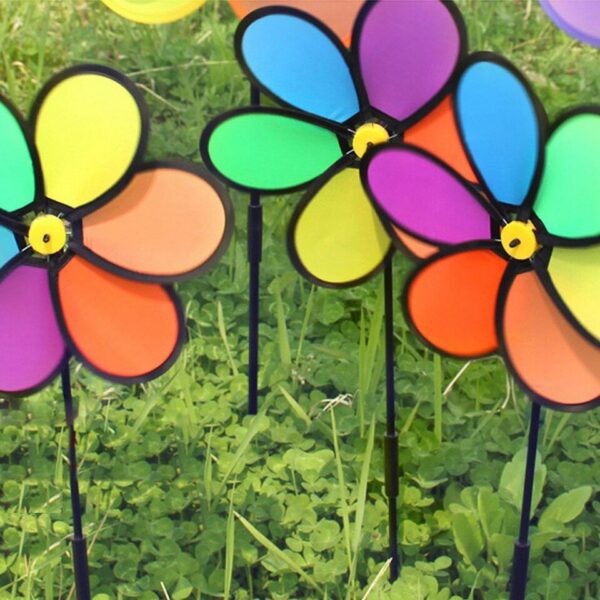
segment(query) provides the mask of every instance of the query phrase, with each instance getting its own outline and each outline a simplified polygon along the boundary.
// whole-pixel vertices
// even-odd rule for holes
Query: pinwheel
[[[185,338],[183,314],[171,283],[203,272],[217,260],[227,246],[231,229],[231,208],[226,195],[213,178],[198,167],[183,162],[167,161],[141,164],[148,136],[147,112],[139,92],[127,78],[111,68],[83,64],[63,71],[48,82],[34,104],[30,128],[6,100],[0,101],[0,320],[0,393],[22,395],[44,388],[61,372],[70,441],[71,489],[75,535],[73,542],[78,599],[89,598],[86,551],[79,504],[71,391],[68,362],[71,355],[100,376],[115,382],[132,383],[147,381],[163,373],[177,358]]]
[[[593,0],[539,0],[542,8],[555,24],[569,35],[581,41],[600,48],[600,3]]]
[[[116,13],[125,18],[134,21],[147,24],[161,24],[175,21],[187,16],[196,10],[206,2],[206,0],[102,0],[103,3]]]
[[[332,31],[314,16],[289,7],[267,7],[254,11],[242,21],[236,33],[235,48],[239,62],[253,84],[284,108],[241,108],[219,116],[207,126],[199,145],[204,162],[231,186],[246,192],[276,194],[309,188],[293,217],[289,232],[288,245],[294,266],[308,279],[322,286],[341,287],[359,284],[385,267],[388,417],[387,447],[388,465],[397,465],[393,372],[391,238],[364,194],[357,166],[370,145],[382,145],[402,135],[451,163],[467,177],[474,178],[459,142],[449,98],[458,64],[466,52],[466,34],[459,11],[452,2],[364,2],[355,20],[350,51]],[[392,579],[396,578],[398,562],[395,547],[395,498],[397,494],[397,466],[388,470],[387,487],[390,504],[390,530],[392,553]],[[429,251],[420,247],[404,232],[398,232],[406,244],[414,245],[415,251]]]
[[[409,322],[424,342],[437,351],[455,357],[474,358],[500,352],[513,376],[533,401],[520,537],[516,545],[512,584],[512,598],[524,598],[528,555],[528,527],[541,404],[559,410],[577,411],[590,409],[600,402],[600,320],[598,310],[600,271],[600,153],[600,108],[580,107],[556,121],[548,137],[545,114],[523,77],[500,57],[482,52],[467,61],[457,87],[455,100],[460,132],[482,187],[482,192],[423,150],[401,142],[372,150],[363,165],[362,178],[381,215],[419,238],[442,249],[422,263],[407,282],[403,304]]]

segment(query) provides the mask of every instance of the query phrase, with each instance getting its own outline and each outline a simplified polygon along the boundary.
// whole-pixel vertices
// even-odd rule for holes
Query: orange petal
[[[91,369],[112,380],[128,382],[147,380],[165,371],[175,359],[183,340],[183,328],[181,311],[171,290],[160,285],[136,282],[112,274],[75,255],[58,273],[57,291],[64,326],[77,354]]]
[[[442,101],[436,108],[417,123],[405,132],[404,141],[426,150],[447,164],[466,179],[472,182],[478,181],[471,167],[459,135],[450,95]]]
[[[409,320],[422,338],[437,350],[454,356],[474,358],[487,355],[496,351],[497,343],[495,316],[499,288],[507,265],[506,261],[489,248],[475,248],[467,250],[456,250],[437,255],[423,264],[412,277],[407,285],[404,300]]]
[[[517,378],[529,393],[555,408],[566,410],[579,410],[592,408],[594,402],[600,400],[600,349],[580,335],[566,319],[548,295],[535,272],[530,271],[516,276],[507,292],[504,302],[502,328],[503,345],[508,362]]]
[[[178,167],[173,164],[162,164],[138,173],[124,191],[106,205],[83,219],[83,240],[85,247],[102,259],[124,271],[145,276],[164,279],[173,279],[193,273],[213,262],[228,241],[230,207],[226,197],[220,195],[213,185],[193,166]]]
[[[311,14],[327,25],[343,42],[346,46],[350,46],[352,30],[355,19],[364,2],[364,0],[328,0],[316,0],[309,2],[305,0],[229,0],[234,11],[238,17],[242,18],[251,12],[259,8],[276,5],[295,8]]]
[[[423,260],[430,257],[437,252],[439,248],[418,239],[405,232],[395,225],[391,224],[392,232],[399,241],[403,249],[407,251],[412,257]]]

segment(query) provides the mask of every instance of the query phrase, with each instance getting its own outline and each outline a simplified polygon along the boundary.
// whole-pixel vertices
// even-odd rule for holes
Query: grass
[[[93,545],[89,556],[95,600],[126,598],[339,599],[492,600],[503,598],[518,513],[511,503],[505,466],[524,445],[528,404],[508,386],[498,360],[476,361],[461,373],[461,362],[435,359],[408,331],[399,310],[396,321],[398,418],[400,434],[402,578],[392,587],[387,581],[387,522],[381,437],[384,430],[382,308],[381,280],[343,292],[315,288],[294,274],[285,252],[286,227],[297,197],[270,198],[265,204],[265,238],[261,306],[261,417],[246,417],[245,366],[247,362],[245,196],[233,193],[237,222],[232,246],[218,267],[205,277],[181,286],[191,336],[184,354],[169,373],[145,387],[110,386],[79,368],[74,374],[86,532]],[[96,0],[1,0],[0,5],[0,90],[26,114],[42,83],[57,70],[77,62],[99,62],[120,68],[141,87],[151,110],[152,128],[148,158],[182,157],[196,161],[198,137],[209,118],[248,101],[248,86],[234,60],[231,43],[235,22],[226,3],[212,0],[192,17],[160,29],[129,24],[110,13]],[[69,550],[70,511],[66,480],[64,417],[57,387],[22,401],[0,401],[0,600],[65,599],[73,596]],[[597,101],[600,96],[600,63],[596,50],[577,44],[554,28],[532,0],[461,0],[473,48],[503,52],[528,75],[552,117],[571,105]],[[547,541],[532,556],[530,598],[598,598],[600,591],[594,566],[600,560],[598,503],[593,497],[574,518],[534,533]],[[600,421],[594,414],[546,417],[541,450],[547,473],[539,515],[561,494],[585,485],[600,486]],[[398,254],[393,261],[398,290],[411,265]],[[491,511],[500,516],[497,530],[481,534],[481,519]],[[485,537],[485,547],[463,543]]]

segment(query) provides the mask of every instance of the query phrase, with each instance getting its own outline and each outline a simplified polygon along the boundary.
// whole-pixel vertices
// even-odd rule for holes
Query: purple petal
[[[47,268],[28,265],[21,265],[12,270],[0,283],[0,390],[9,393],[21,393],[37,388],[49,380],[59,367],[65,355],[66,349],[57,321],[52,302]]]
[[[357,41],[358,53],[362,76],[371,105],[401,121],[410,117],[436,96],[448,82],[458,62],[461,52],[461,35],[455,17],[441,0],[413,0],[409,1],[381,1],[373,5],[366,15]]]
[[[491,224],[490,215],[470,189],[455,175],[428,156],[410,147],[388,147],[376,152],[370,159],[366,173],[367,186],[371,197],[394,223],[408,232],[419,237],[432,244],[455,244],[469,241],[491,239]]]

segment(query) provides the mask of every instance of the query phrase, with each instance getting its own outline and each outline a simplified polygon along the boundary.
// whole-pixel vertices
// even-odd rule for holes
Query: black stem
[[[514,549],[510,591],[510,600],[524,600],[526,593],[530,546],[529,537],[529,531],[534,483],[537,450],[541,417],[541,407],[538,403],[532,402],[527,454],[519,533]]]
[[[67,361],[61,373],[61,379],[66,418],[69,435],[69,456],[70,492],[72,509],[74,534],[72,540],[73,559],[77,600],[91,600],[90,591],[86,541],[83,531],[82,522],[82,513],[79,488],[76,449],[76,435],[74,427],[74,414],[69,365]]]
[[[386,395],[387,417],[387,423],[385,441],[385,484],[388,501],[389,550],[392,561],[390,565],[390,581],[394,582],[398,578],[400,566],[400,559],[398,545],[398,522],[397,499],[399,494],[398,449],[398,434],[396,430],[395,391],[395,359],[393,326],[394,322],[393,301],[393,287],[392,254],[386,258],[384,273],[385,330]]]
[[[248,238],[249,284],[249,353],[248,376],[248,414],[255,415],[258,411],[258,382],[259,348],[260,264],[262,257],[262,210],[260,194],[256,192],[251,192],[248,207],[248,221],[247,230]],[[251,84],[251,105],[260,106],[260,90]]]

